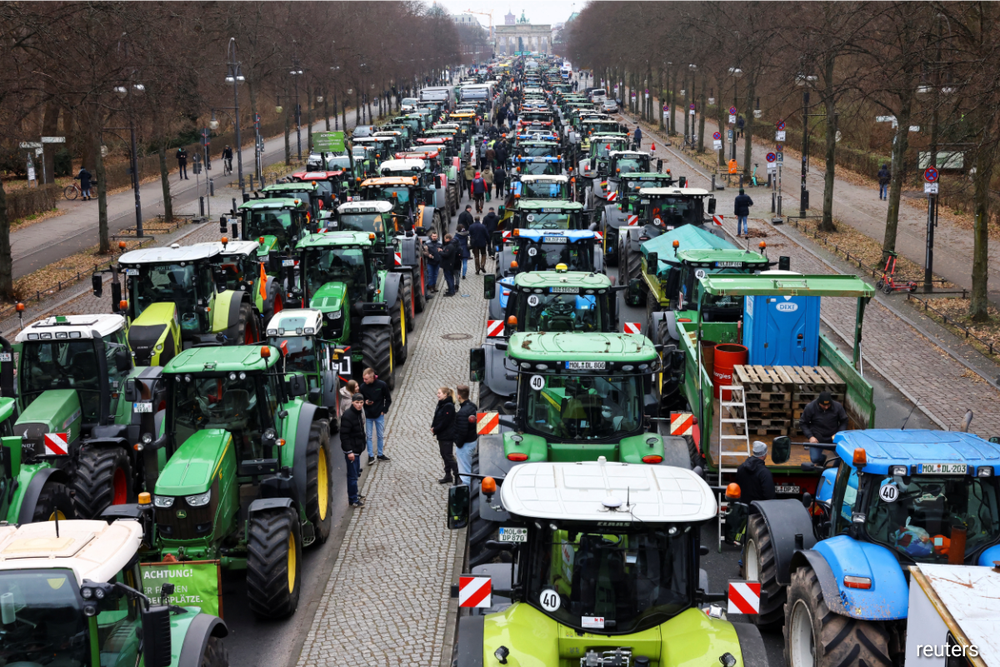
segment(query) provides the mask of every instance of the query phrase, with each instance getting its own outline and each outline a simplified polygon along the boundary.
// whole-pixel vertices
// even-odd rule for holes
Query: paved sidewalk
[[[402,382],[398,382],[386,424],[386,453],[393,461],[376,464],[365,482],[366,507],[355,514],[346,533],[330,579],[297,663],[302,667],[397,665],[450,666],[456,605],[449,595],[464,554],[464,531],[449,531],[445,524],[447,487],[436,483],[443,471],[437,444],[430,431],[438,386],[468,383],[469,348],[482,343],[487,303],[482,297],[482,279],[471,270],[454,298],[435,297],[418,320],[418,328],[408,340],[412,346]]]
[[[880,294],[867,308],[864,322],[863,357],[865,363],[901,390],[908,399],[942,428],[959,429],[967,409],[974,411],[971,431],[986,437],[1000,434],[1000,392],[920,333],[896,313],[890,302],[887,308]],[[791,230],[786,234],[757,216],[750,219],[751,229],[763,231],[769,236],[765,239],[750,239],[754,250],[759,240],[767,240],[769,256],[789,255],[793,271],[816,274],[827,274],[835,272],[793,240]],[[845,342],[844,349],[852,349],[855,302],[850,299],[823,299],[822,318]],[[686,175],[693,186],[707,188],[710,180],[661,145],[663,138],[647,131],[646,136],[657,142],[656,157],[664,157],[665,167],[670,167],[675,175]],[[717,211],[724,214],[725,228],[731,237],[735,235],[735,218],[731,213],[738,187],[716,193]],[[749,190],[751,197],[758,197],[754,211],[759,214],[768,210],[769,198],[764,187]],[[634,122],[626,116],[627,125],[634,128]]]

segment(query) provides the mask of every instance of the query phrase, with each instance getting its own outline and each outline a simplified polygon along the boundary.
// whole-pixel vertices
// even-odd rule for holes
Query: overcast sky
[[[495,0],[437,0],[437,4],[452,14],[460,14],[469,9],[480,12],[493,12],[493,25],[504,25],[504,17],[510,11],[519,19],[523,10],[529,21],[534,24],[552,24],[566,21],[569,16],[575,11],[580,11],[585,4],[585,0],[544,0],[540,2],[503,2]],[[485,29],[489,24],[489,17],[475,14]]]

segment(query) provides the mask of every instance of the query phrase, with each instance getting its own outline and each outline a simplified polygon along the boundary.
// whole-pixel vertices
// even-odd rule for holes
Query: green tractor
[[[483,480],[479,511],[500,518],[499,540],[490,543],[509,556],[513,565],[472,566],[472,577],[487,577],[493,598],[479,602],[479,613],[459,618],[455,667],[504,664],[596,667],[700,665],[763,665],[768,662],[760,632],[751,624],[729,622],[721,608],[710,603],[724,601],[726,594],[708,592],[708,575],[699,562],[708,549],[700,544],[701,526],[717,517],[717,504],[711,488],[692,471],[666,466],[633,466],[601,459],[582,463],[529,463],[513,469],[501,480]],[[469,526],[472,507],[468,485],[449,488],[448,527],[454,529]],[[481,598],[458,588],[472,604]],[[475,581],[464,585],[475,590]]]
[[[618,240],[623,227],[636,225],[641,206],[639,192],[643,188],[674,186],[674,178],[668,168],[665,172],[633,172],[621,177],[617,190],[609,193],[603,211],[601,229],[604,235],[604,249],[608,265],[617,265]]]
[[[300,200],[306,204],[307,222],[314,221],[321,224],[322,220],[330,215],[332,207],[332,197],[324,194],[324,190],[316,183],[296,179],[289,176],[290,182],[278,183],[264,187],[259,191],[263,199],[285,199]]]
[[[308,385],[302,375],[284,373],[280,349],[266,346],[199,347],[181,352],[163,370],[166,409],[158,436],[148,432],[140,436],[143,449],[154,451],[161,463],[155,481],[146,480],[154,492],[156,538],[153,544],[158,560],[218,560],[224,569],[246,570],[248,596],[251,610],[260,617],[284,617],[296,611],[302,585],[302,547],[327,541],[332,523],[328,410],[304,401]]]
[[[223,237],[221,242],[208,242],[196,244],[192,247],[202,247],[216,248],[220,251],[210,259],[219,289],[246,292],[250,297],[256,315],[260,318],[261,326],[283,309],[286,297],[284,282],[280,276],[268,275],[265,264],[258,254],[260,243],[253,241],[232,241],[227,237]]]
[[[245,241],[257,241],[259,245],[258,255],[262,261],[268,260],[271,253],[282,254],[290,254],[299,240],[309,232],[312,220],[307,216],[308,208],[306,202],[300,199],[292,198],[250,199],[248,195],[244,195],[244,203],[230,215],[239,215],[241,221],[238,238]],[[268,274],[278,273],[268,261]],[[222,225],[219,230],[224,234],[227,232]]]
[[[229,632],[223,620],[202,612],[198,607],[157,604],[145,594],[139,558],[145,542],[152,536],[145,534],[143,522],[125,519],[112,521],[82,520],[0,526],[0,611],[4,622],[2,651],[5,665],[11,667],[40,665],[86,667],[125,665],[137,667],[227,667],[230,661],[223,640]],[[173,584],[161,585],[157,602],[172,594]]]
[[[652,171],[652,154],[648,152],[627,150],[613,150],[608,153],[608,158],[606,162],[600,161],[595,157],[590,160],[590,172],[594,175],[585,193],[585,201],[590,208],[604,207],[607,203],[612,192],[616,191],[621,178],[632,172],[643,173],[648,173]],[[658,164],[662,169],[662,159]]]
[[[364,368],[373,367],[379,377],[394,389],[396,365],[404,363],[408,353],[407,334],[412,313],[414,285],[410,274],[390,271],[395,262],[395,251],[375,232],[338,231],[305,236],[296,247],[300,273],[299,285],[292,290],[293,297],[301,302],[302,306],[321,310],[324,319],[323,338],[349,351],[353,374],[359,377]]]
[[[227,289],[226,281],[219,278],[216,272],[222,252],[222,244],[209,243],[201,245],[182,247],[177,244],[166,247],[140,249],[124,253],[113,272],[112,289],[113,312],[124,314],[129,321],[128,344],[139,366],[162,366],[187,346],[223,341],[229,344],[246,344],[260,340],[260,321],[254,314],[254,298],[244,289]],[[93,284],[95,296],[101,297],[103,289],[99,274],[95,274]],[[122,300],[123,288],[117,276],[123,273],[126,298]]]

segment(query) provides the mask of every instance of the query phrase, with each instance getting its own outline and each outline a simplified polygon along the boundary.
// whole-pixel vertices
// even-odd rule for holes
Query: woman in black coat
[[[438,483],[444,484],[457,482],[458,476],[458,466],[453,452],[455,417],[455,402],[453,390],[447,387],[440,387],[437,393],[438,401],[431,426],[431,430],[438,440],[441,456],[444,463],[445,475]]]

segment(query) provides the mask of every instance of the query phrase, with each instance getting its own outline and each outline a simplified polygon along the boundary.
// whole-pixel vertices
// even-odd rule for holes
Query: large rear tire
[[[511,414],[503,407],[506,400],[504,397],[495,393],[484,383],[480,383],[479,392],[479,400],[478,407],[481,412],[492,411],[497,411],[503,414]]]
[[[247,592],[251,610],[256,615],[263,618],[280,618],[288,616],[296,610],[299,599],[301,586],[301,539],[297,517],[291,509],[257,511],[251,516],[248,529]]]
[[[623,236],[619,246],[619,285],[628,286],[631,282],[631,280],[639,277],[641,266],[641,251],[632,249],[629,241],[628,236]],[[641,302],[633,298],[629,299],[629,292],[625,291],[625,300],[628,305],[635,307],[641,305]]]
[[[222,639],[215,637],[209,637],[200,662],[200,667],[229,667],[229,656]]]
[[[65,484],[51,480],[45,483],[39,496],[32,517],[32,522],[52,521],[56,519],[63,520],[77,518],[71,495]]]
[[[415,299],[411,275],[403,275],[401,279],[401,298],[405,308],[406,332],[413,332],[416,326],[415,311]]]
[[[120,448],[87,448],[80,452],[72,485],[77,516],[86,519],[97,519],[108,506],[128,503],[133,500],[132,469],[127,454]]]
[[[426,270],[427,270],[425,258],[421,256],[419,259],[419,266],[414,268],[411,282],[414,292],[414,309],[415,313],[422,313],[426,308]]]
[[[328,539],[332,526],[332,486],[331,482],[332,462],[329,449],[329,423],[324,419],[318,419],[311,423],[306,453],[307,479],[307,496],[306,513],[309,520],[315,527],[316,543],[323,544]]]
[[[775,631],[781,628],[785,621],[784,606],[788,590],[777,581],[777,566],[772,537],[762,515],[754,514],[748,518],[743,559],[745,580],[761,582],[762,599],[766,597],[767,604],[760,604],[759,614],[750,617],[751,621],[762,630]]]
[[[237,330],[235,340],[229,342],[230,344],[241,345],[247,345],[255,343],[259,341],[260,337],[257,331],[258,327],[253,312],[252,308],[249,303],[244,302],[240,306],[239,310]]]
[[[392,344],[395,357],[395,362],[400,365],[404,364],[408,355],[408,351],[406,341],[406,324],[405,319],[406,307],[402,299],[402,289],[400,298],[394,305],[390,307],[390,312],[392,336]]]
[[[395,389],[394,366],[391,331],[389,327],[381,326],[377,327],[370,327],[362,331],[363,367],[375,369],[377,377],[386,382],[390,390]]]
[[[792,573],[785,610],[785,663],[791,667],[890,667],[893,663],[890,657],[888,633],[883,624],[855,619],[832,612],[825,603],[818,578],[812,568],[804,567]]]

